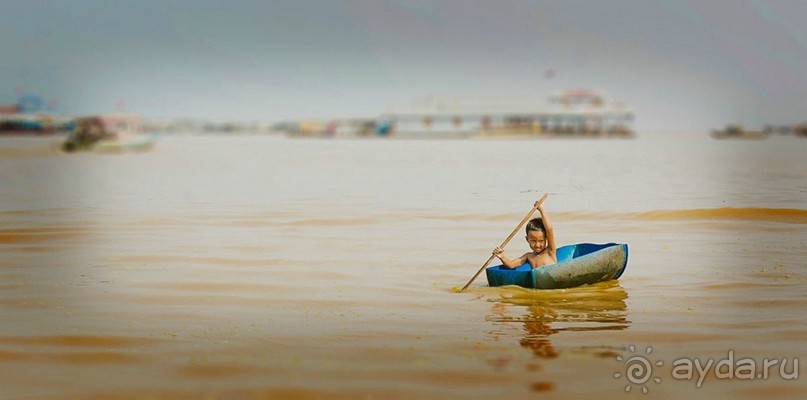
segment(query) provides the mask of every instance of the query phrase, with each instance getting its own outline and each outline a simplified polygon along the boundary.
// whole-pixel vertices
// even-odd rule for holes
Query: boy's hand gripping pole
[[[548,196],[548,193],[545,193],[535,204],[528,214],[522,219],[518,225],[499,247],[503,249],[514,236],[519,229],[526,223],[538,208]],[[460,291],[464,291],[477,277],[489,264],[496,256],[492,254],[490,257],[482,266],[470,280],[464,285]]]

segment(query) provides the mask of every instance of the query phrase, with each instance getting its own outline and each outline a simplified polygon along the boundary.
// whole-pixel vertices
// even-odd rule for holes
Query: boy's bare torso
[[[522,256],[526,258],[526,262],[530,264],[531,268],[536,268],[541,266],[555,264],[556,260],[549,255],[547,251],[543,251],[539,253],[531,252],[527,253]]]

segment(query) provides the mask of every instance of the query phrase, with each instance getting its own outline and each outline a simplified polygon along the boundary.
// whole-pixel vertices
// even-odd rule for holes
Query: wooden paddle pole
[[[530,218],[538,208],[548,196],[548,193],[545,193],[535,204],[528,214],[521,220],[517,226],[512,232],[504,241],[499,247],[503,249],[509,242],[513,238],[516,233]],[[464,291],[478,276],[489,264],[496,256],[492,254],[490,257],[482,266],[470,280],[464,285],[460,291]]]

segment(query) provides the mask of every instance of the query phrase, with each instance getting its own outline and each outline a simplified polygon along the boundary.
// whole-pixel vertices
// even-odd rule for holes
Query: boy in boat
[[[503,265],[512,269],[527,263],[533,268],[557,263],[556,250],[553,228],[542,205],[538,205],[538,209],[542,217],[531,219],[526,226],[526,239],[528,244],[532,251],[527,253],[516,259],[512,260],[505,256],[501,248],[497,247],[493,250],[492,254],[500,259]]]

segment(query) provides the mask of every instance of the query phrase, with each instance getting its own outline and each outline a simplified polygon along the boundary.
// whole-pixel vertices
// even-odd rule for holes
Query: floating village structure
[[[633,112],[622,103],[607,103],[602,95],[588,89],[573,89],[558,92],[549,97],[549,101],[545,103],[533,100],[524,101],[483,99],[473,101],[466,98],[444,99],[429,98],[411,105],[392,108],[376,118],[324,121],[304,121],[296,123],[285,123],[279,128],[290,136],[325,137],[370,137],[425,138],[527,137],[572,136],[613,137],[631,137],[634,133],[631,127],[634,117]]]
[[[747,130],[740,124],[729,124],[723,129],[718,129],[712,130],[710,134],[713,139],[752,139],[757,140],[764,139],[776,135],[780,136],[785,135],[790,135],[803,138],[807,136],[807,122],[794,125],[765,125],[761,131]]]
[[[7,104],[0,104],[0,136],[5,135],[43,135],[68,132],[73,128],[72,118],[62,116],[52,113],[52,107],[49,107],[43,99],[37,95],[24,93],[19,93],[15,103]]]

